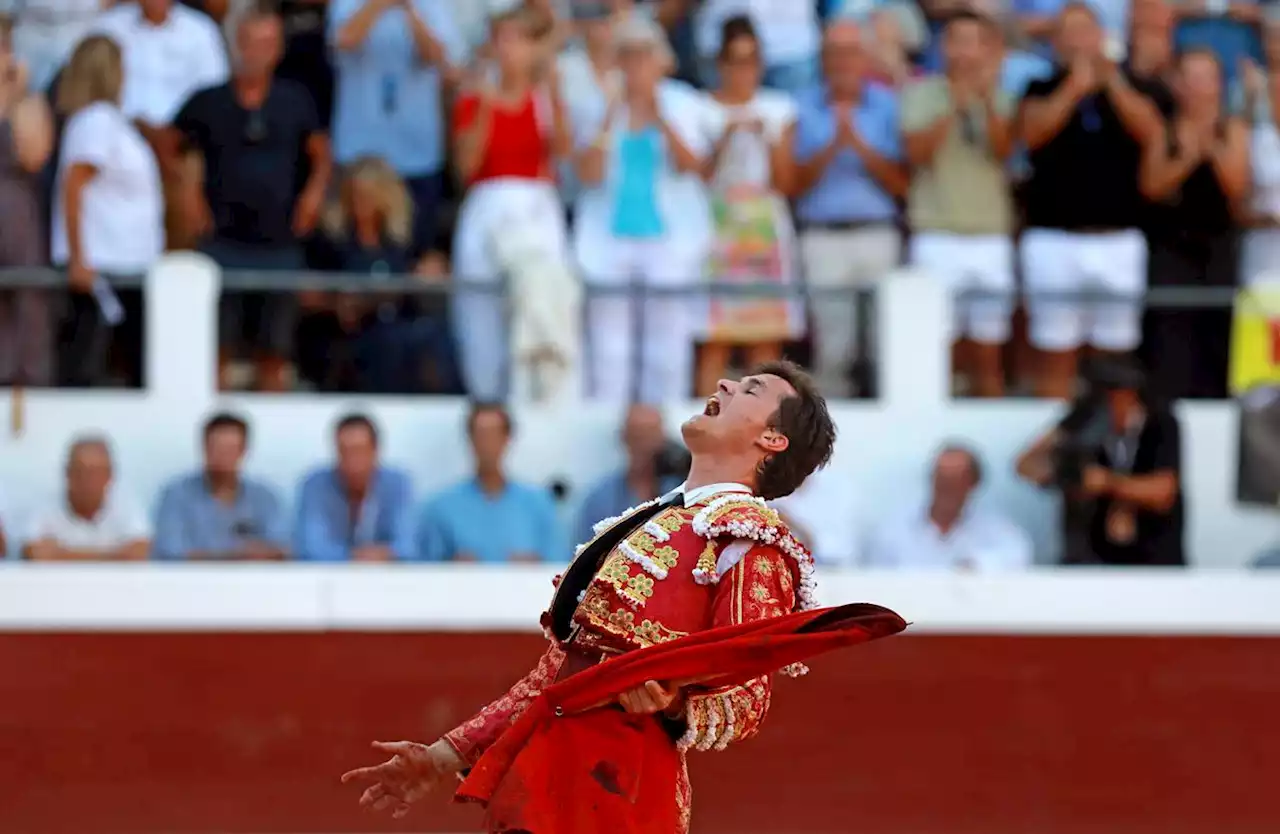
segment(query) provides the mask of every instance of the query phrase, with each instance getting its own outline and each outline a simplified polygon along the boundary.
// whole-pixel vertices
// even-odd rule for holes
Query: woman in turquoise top
[[[702,280],[710,239],[709,209],[699,174],[706,150],[697,134],[699,99],[694,91],[664,77],[673,64],[670,49],[660,28],[644,17],[630,17],[620,24],[616,33],[623,84],[596,131],[579,132],[595,138],[576,155],[576,171],[585,188],[578,202],[574,246],[589,289],[586,361],[588,395],[621,402],[634,400],[657,403],[692,395],[692,354],[700,303],[691,296],[660,296],[641,299],[644,289],[693,286]],[[617,290],[632,285],[637,293],[590,293],[590,288]]]

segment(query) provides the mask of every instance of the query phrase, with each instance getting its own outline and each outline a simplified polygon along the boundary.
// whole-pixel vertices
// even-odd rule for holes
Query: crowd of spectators
[[[708,390],[727,367],[788,355],[807,360],[831,396],[873,394],[872,313],[862,293],[906,263],[963,292],[955,319],[957,390],[988,397],[1015,391],[1069,397],[1082,352],[1142,352],[1168,396],[1223,397],[1229,316],[1223,309],[1143,309],[1147,286],[1230,286],[1267,277],[1280,259],[1279,23],[1263,2],[1177,3],[1166,0],[454,0],[74,0],[6,0],[0,79],[0,268],[51,265],[65,272],[68,293],[25,287],[0,296],[0,382],[81,385],[140,381],[143,305],[121,279],[145,271],[165,249],[198,249],[226,269],[258,273],[256,291],[224,290],[219,312],[221,384],[229,388],[465,393],[480,401],[560,393],[655,403]],[[347,294],[309,289],[287,274],[306,270],[347,272]],[[775,296],[704,296],[697,289],[725,284],[778,285]],[[414,275],[430,293],[378,293],[384,275]]]

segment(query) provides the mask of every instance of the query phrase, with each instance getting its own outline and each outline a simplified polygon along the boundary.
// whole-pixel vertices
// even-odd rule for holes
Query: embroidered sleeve
[[[505,694],[484,708],[474,716],[443,736],[468,764],[474,764],[488,748],[524,711],[539,695],[542,689],[555,681],[564,659],[564,652],[554,645],[549,647],[533,670],[518,682]]]
[[[775,546],[753,544],[717,583],[713,625],[722,626],[779,616],[795,610],[796,594],[793,573],[786,557]],[[767,675],[738,686],[692,694],[687,699],[685,712],[686,730],[678,742],[680,749],[723,750],[731,743],[751,738],[759,729],[770,704],[771,684]]]

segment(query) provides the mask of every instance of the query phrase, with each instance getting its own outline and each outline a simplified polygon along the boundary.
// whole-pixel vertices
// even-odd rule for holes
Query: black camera
[[[691,467],[691,455],[684,446],[677,442],[668,440],[654,458],[654,470],[659,481],[671,478],[685,479]]]
[[[1065,490],[1073,490],[1081,485],[1085,468],[1096,463],[1112,432],[1108,392],[1119,390],[1145,391],[1145,374],[1137,363],[1122,357],[1108,357],[1092,360],[1084,370],[1086,392],[1060,426],[1061,439],[1052,451],[1054,487]]]

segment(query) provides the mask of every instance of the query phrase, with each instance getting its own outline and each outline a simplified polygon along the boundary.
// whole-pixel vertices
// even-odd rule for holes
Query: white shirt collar
[[[686,491],[685,483],[663,496],[664,501],[680,493],[684,493],[684,504],[686,508],[693,506],[721,493],[738,493],[753,494],[752,489],[744,484],[727,482],[706,485]]]

